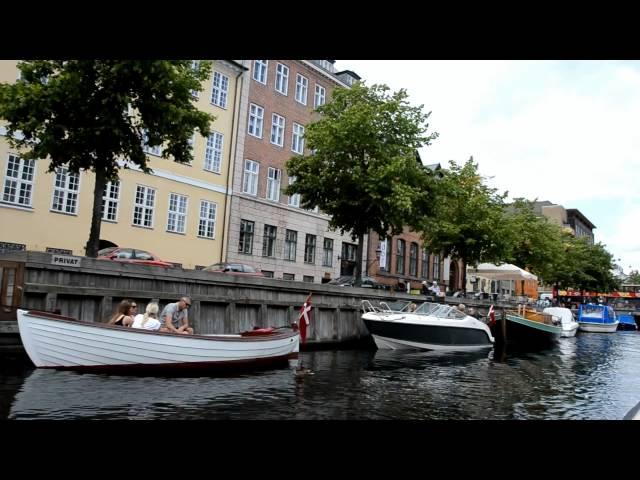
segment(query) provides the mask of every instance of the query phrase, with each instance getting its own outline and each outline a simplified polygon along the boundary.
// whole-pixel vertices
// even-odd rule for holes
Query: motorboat
[[[581,304],[579,308],[578,319],[579,327],[580,331],[606,333],[612,333],[617,330],[619,322],[613,308],[609,306],[589,303],[590,304]]]
[[[629,314],[617,314],[617,318],[619,321],[618,330],[622,330],[631,331],[637,330],[636,322],[633,315]]]
[[[562,329],[561,337],[571,337],[575,336],[578,330],[579,326],[578,322],[576,321],[572,312],[570,309],[561,307],[548,307],[543,309],[543,313],[551,315],[560,319],[560,322]]]
[[[529,308],[525,305],[518,305],[516,310],[512,309],[505,310],[503,317],[493,328],[498,342],[504,344],[523,346],[547,346],[556,342],[561,336],[563,332],[560,319],[552,315],[543,313]]]
[[[373,306],[369,300],[362,300],[362,319],[379,349],[461,350],[472,350],[490,347],[494,344],[494,339],[487,324],[476,319],[449,305],[425,302],[418,305],[409,301],[404,305],[396,305],[394,309],[382,301],[378,306]]]
[[[42,311],[17,309],[17,315],[19,331],[23,345],[29,357],[36,367],[93,371],[152,371],[156,372],[240,368],[251,368],[282,363],[287,364],[289,359],[298,356],[300,336],[297,330],[286,328],[272,329],[260,329],[229,335],[185,335],[112,325],[73,318]]]

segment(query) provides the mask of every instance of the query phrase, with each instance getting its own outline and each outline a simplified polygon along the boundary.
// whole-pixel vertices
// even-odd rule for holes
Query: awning
[[[487,263],[480,263],[475,270],[472,266],[467,268],[467,275],[476,275],[495,280],[513,280],[517,281],[522,280],[537,280],[537,276],[512,264],[504,264],[498,265]]]

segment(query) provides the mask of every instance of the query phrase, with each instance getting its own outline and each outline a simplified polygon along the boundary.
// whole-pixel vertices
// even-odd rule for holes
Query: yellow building
[[[181,264],[186,268],[209,265],[221,260],[228,227],[230,186],[233,169],[229,164],[234,157],[238,134],[243,135],[245,120],[237,118],[241,93],[249,85],[244,79],[245,65],[231,60],[215,60],[210,78],[197,98],[197,107],[216,116],[209,138],[194,134],[194,160],[189,166],[159,157],[159,149],[146,149],[153,175],[130,169],[120,171],[119,185],[107,185],[100,237],[102,246],[115,245],[149,250],[165,260]],[[71,176],[64,167],[56,173],[47,173],[49,160],[26,161],[6,142],[4,122],[0,121],[0,171],[2,186],[0,201],[0,249],[23,249],[84,255],[90,230],[95,176],[90,171]],[[18,77],[17,61],[0,61],[0,82],[14,82]]]

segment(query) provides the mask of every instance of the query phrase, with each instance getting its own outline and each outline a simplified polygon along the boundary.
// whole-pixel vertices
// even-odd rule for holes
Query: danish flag
[[[300,335],[302,343],[306,342],[307,327],[310,323],[310,314],[312,309],[311,300],[311,295],[310,293],[305,302],[301,308],[300,313],[298,320]]]
[[[494,307],[495,306],[491,305],[488,314],[489,319],[488,323],[488,327],[489,325],[490,327],[496,324],[495,314]]]

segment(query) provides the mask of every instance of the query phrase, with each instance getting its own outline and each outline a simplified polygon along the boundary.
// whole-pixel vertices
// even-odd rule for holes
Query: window
[[[238,249],[239,253],[251,254],[253,247],[254,225],[254,221],[241,220],[240,230],[239,245]]]
[[[199,219],[198,236],[211,239],[215,238],[216,215],[217,209],[217,205],[213,202],[202,200],[200,203],[200,212]]]
[[[213,84],[211,98],[211,103],[222,108],[226,108],[227,101],[228,91],[229,78],[228,77],[217,72],[214,72],[213,77]]]
[[[294,122],[292,132],[292,143],[291,150],[296,153],[303,154],[304,152],[304,136],[305,128],[301,125]]]
[[[263,124],[264,109],[259,106],[254,104],[250,104],[249,120],[248,131],[249,134],[258,138],[262,138]]]
[[[265,224],[264,228],[263,245],[262,256],[267,257],[274,257],[276,236],[277,234],[277,228],[274,226]]]
[[[120,180],[114,183],[110,181],[105,187],[102,200],[102,208],[101,219],[109,221],[116,222],[117,218],[119,198]]]
[[[285,273],[283,273],[283,280],[295,281],[295,274]]]
[[[262,273],[265,278],[274,278],[274,271],[261,270]]]
[[[300,194],[296,194],[289,196],[288,203],[291,206],[295,207],[299,207],[300,205]],[[295,177],[289,177],[288,182],[289,180],[289,185],[291,185],[296,182],[295,181]]]
[[[427,249],[423,247],[422,254],[422,272],[421,276],[426,279],[428,278],[429,266],[429,253]]]
[[[59,167],[56,171],[56,175],[54,183],[54,187],[52,207],[53,211],[71,214],[77,214],[77,202],[79,190],[79,183],[80,181],[79,174],[69,172],[68,167]]]
[[[15,155],[9,155],[7,165],[2,201],[9,203],[28,207],[32,207],[33,178],[34,176],[35,160],[28,160],[22,159]]]
[[[253,67],[253,74],[252,78],[258,82],[266,85],[267,81],[267,74],[268,60],[254,60]]]
[[[191,67],[193,71],[198,72],[200,67],[200,61],[198,60],[192,60],[192,62]],[[197,90],[192,90],[191,93],[194,98],[199,98],[199,91]]]
[[[282,147],[284,143],[285,118],[279,115],[274,113],[272,116],[271,141],[271,143]]]
[[[282,64],[278,63],[276,69],[275,90],[284,95],[287,95],[288,91],[288,82],[289,68]]]
[[[281,170],[270,167],[268,168],[267,185],[266,194],[266,198],[273,201],[279,201],[280,190],[281,180]]]
[[[136,189],[136,193],[134,209],[133,225],[151,228],[153,227],[153,218],[155,198],[155,194],[156,190],[152,188],[138,185]]]
[[[148,134],[145,130],[143,133],[143,151],[148,154],[156,155],[157,156],[161,156],[162,152],[162,150],[161,145],[157,145],[152,147],[148,145],[149,137],[148,138]]]
[[[332,267],[333,253],[333,239],[325,238],[323,242],[323,255],[322,266]]]
[[[285,260],[294,261],[296,260],[297,238],[297,232],[292,230],[287,229],[285,234],[284,257]]]
[[[259,163],[249,160],[245,160],[245,164],[243,184],[243,192],[252,195],[257,195],[257,188],[259,167]]]
[[[405,241],[398,238],[397,243],[396,269],[396,274],[404,274],[405,246]]]
[[[221,161],[223,145],[223,135],[217,132],[211,132],[207,139],[207,143],[205,153],[204,169],[216,173],[221,173]]]
[[[186,227],[187,197],[179,194],[171,193],[169,196],[169,202],[167,226],[167,231],[178,233],[185,233]]]
[[[315,89],[314,108],[316,108],[325,104],[325,100],[326,92],[325,88],[320,85],[316,84]]]
[[[314,278],[315,277],[311,276],[304,275],[303,278],[303,282],[309,283],[313,283],[314,282]]]
[[[296,76],[296,83],[295,100],[303,105],[307,105],[308,83],[308,79],[302,75],[298,74]]]
[[[433,255],[433,279],[436,281],[440,280],[440,255]]]
[[[409,275],[413,276],[417,276],[418,254],[418,244],[413,242],[410,244],[409,271]]]
[[[305,246],[304,262],[312,264],[315,263],[315,257],[316,237],[315,235],[307,234],[306,233]]]

